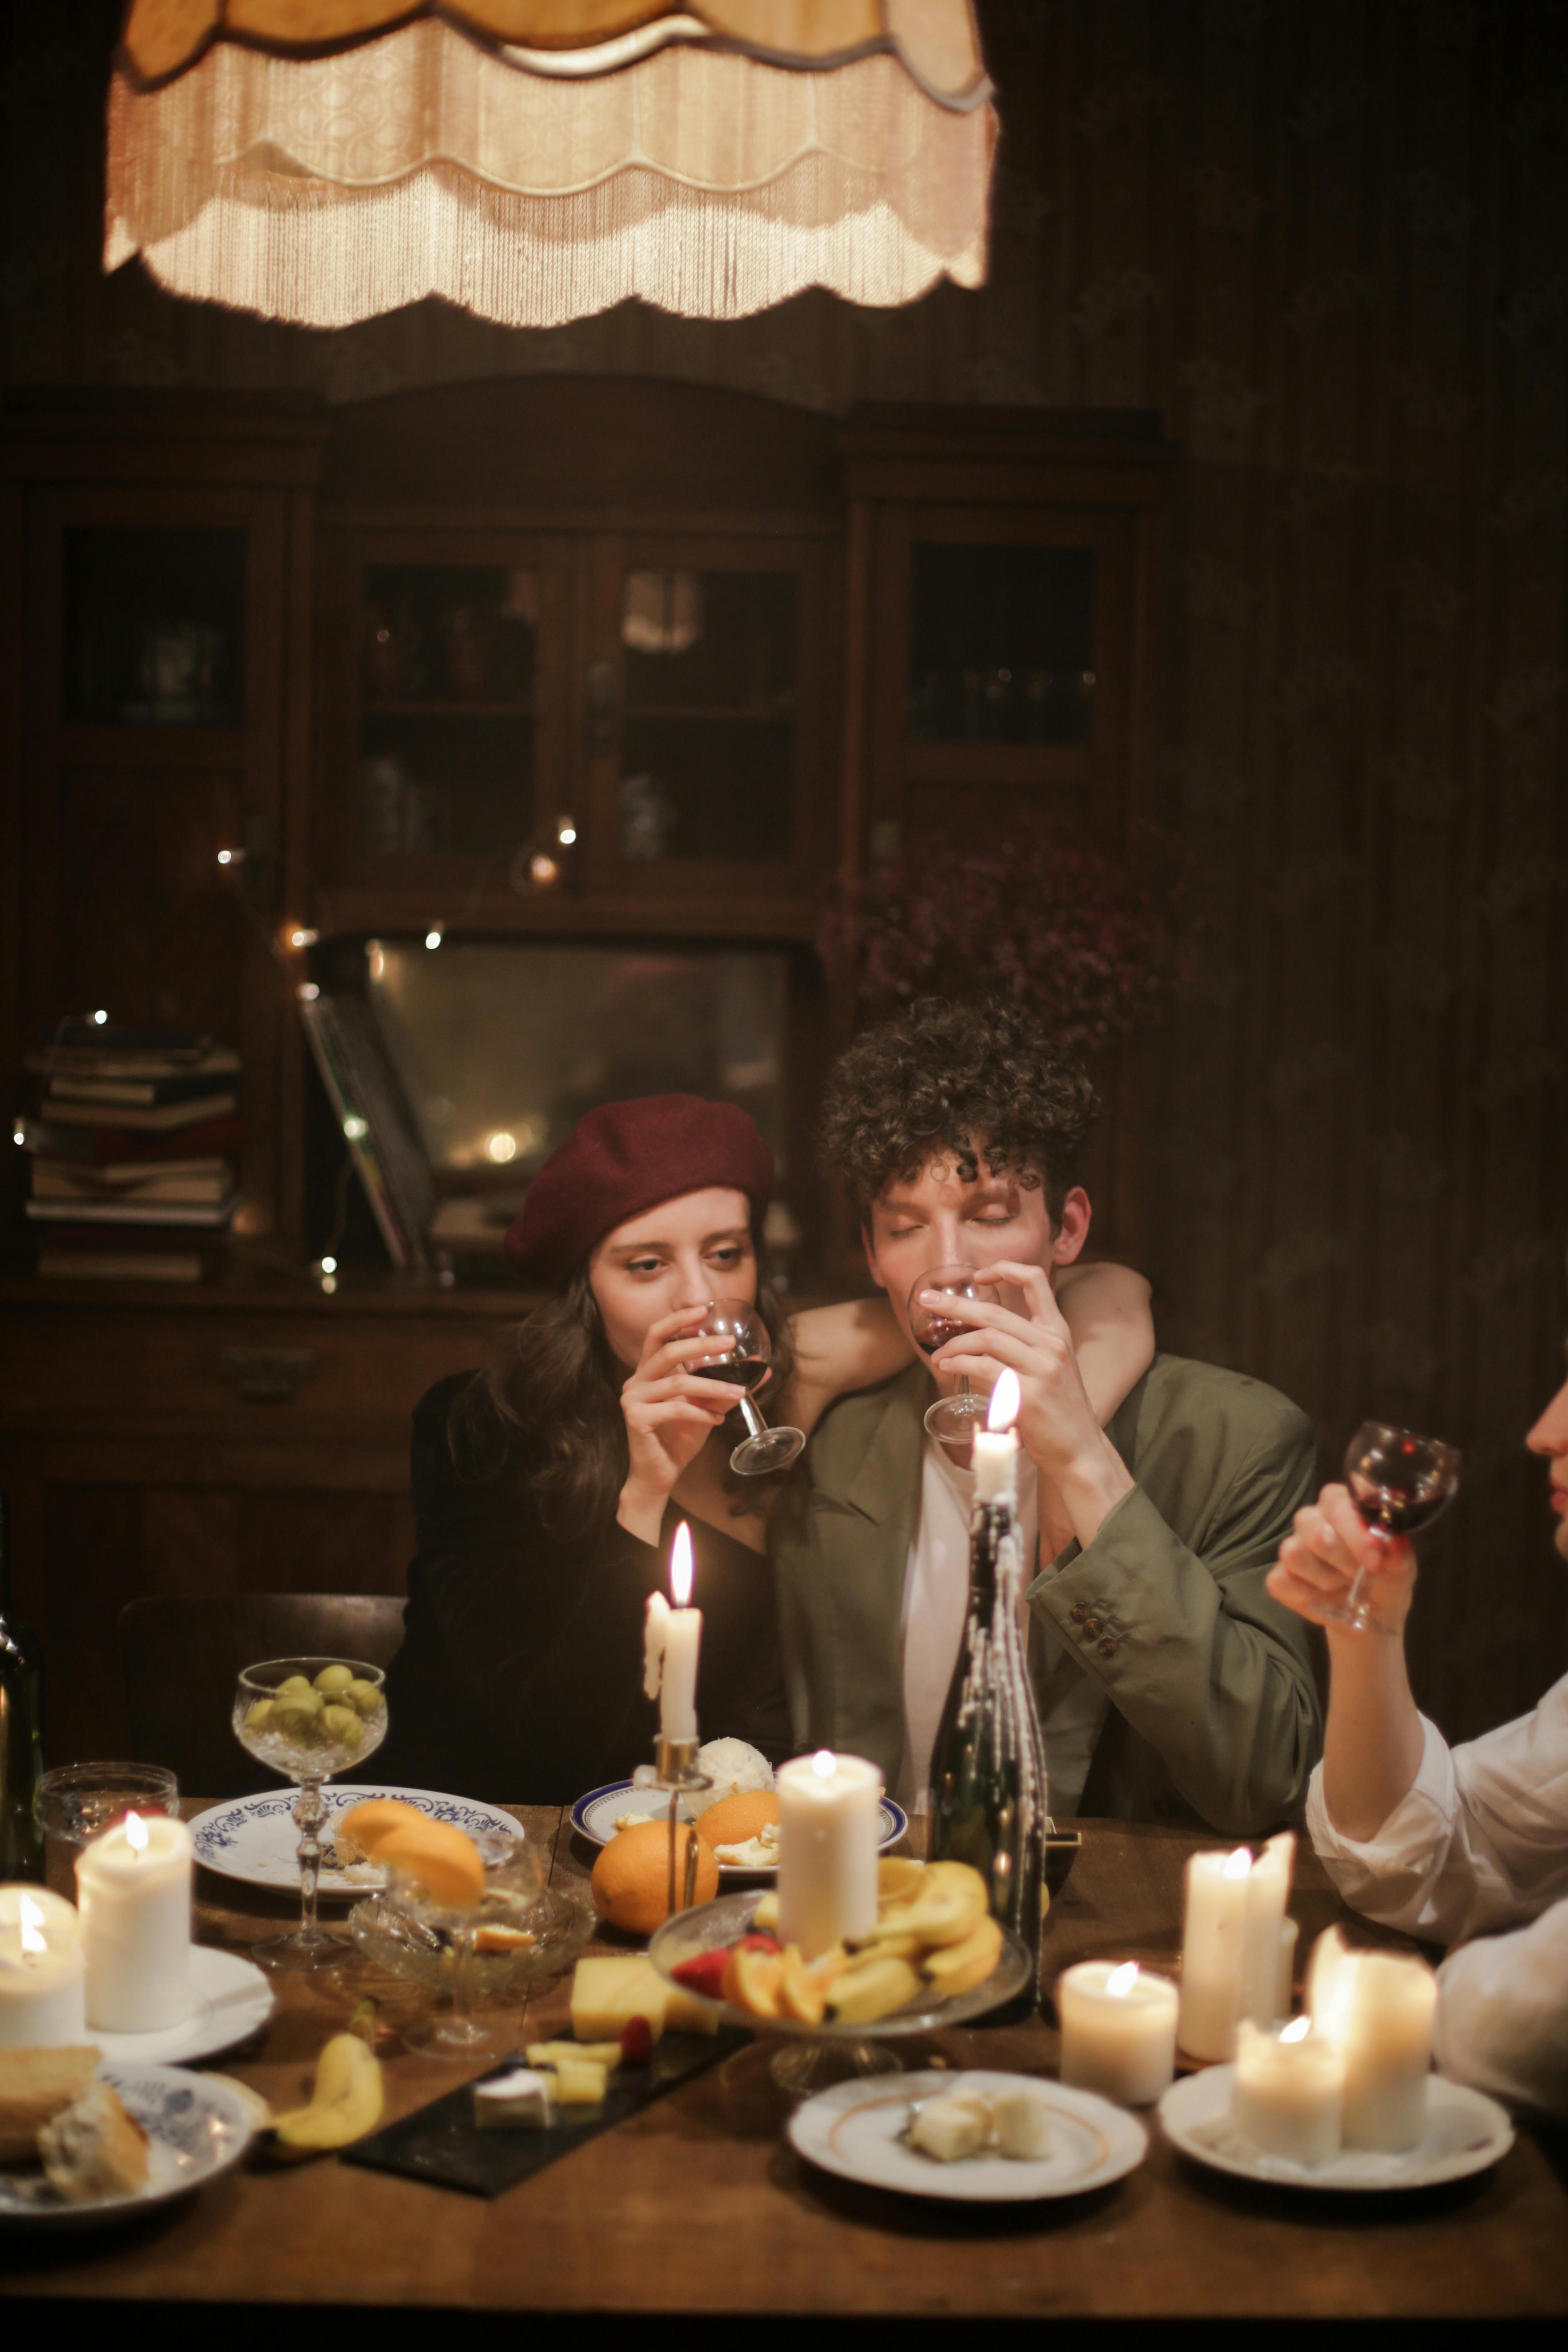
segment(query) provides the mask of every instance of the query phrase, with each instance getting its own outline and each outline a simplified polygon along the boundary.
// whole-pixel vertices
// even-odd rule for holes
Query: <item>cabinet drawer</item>
[[[10,1315],[0,1345],[0,1420],[8,1430],[117,1433],[167,1428],[281,1435],[286,1428],[406,1430],[415,1405],[432,1381],[484,1363],[494,1346],[499,1326],[485,1318],[365,1315],[142,1315],[60,1311]]]

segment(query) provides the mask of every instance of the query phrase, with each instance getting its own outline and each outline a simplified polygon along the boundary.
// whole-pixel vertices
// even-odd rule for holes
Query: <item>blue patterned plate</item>
[[[298,1832],[292,1816],[297,1792],[291,1788],[226,1801],[198,1816],[190,1823],[196,1861],[213,1873],[271,1892],[296,1893],[299,1889]],[[470,1834],[497,1831],[520,1838],[521,1824],[498,1807],[438,1792],[391,1786],[331,1783],[321,1790],[329,1817],[322,1832],[322,1845],[330,1852],[333,1820],[354,1805],[369,1799],[398,1799]],[[323,1863],[320,1876],[321,1895],[353,1898],[384,1887],[384,1872],[363,1863],[344,1871]]]
[[[170,2066],[106,2063],[99,2069],[150,2139],[150,2178],[142,2189],[75,2203],[60,2198],[37,2168],[0,2168],[0,2226],[70,2228],[130,2218],[166,2203],[223,2175],[241,2160],[253,2135],[253,2125],[237,2091],[221,2082]]]
[[[603,1847],[616,1835],[617,1820],[630,1817],[653,1818],[668,1815],[668,1794],[623,1780],[590,1791],[577,1801],[571,1812],[572,1827],[592,1843]],[[885,1851],[898,1843],[906,1833],[909,1820],[901,1808],[884,1795],[879,1809],[879,1846]],[[773,1874],[769,1869],[743,1869],[724,1864],[721,1876],[738,1881]]]

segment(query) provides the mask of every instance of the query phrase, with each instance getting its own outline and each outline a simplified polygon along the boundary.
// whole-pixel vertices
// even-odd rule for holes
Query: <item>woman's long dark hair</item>
[[[453,1407],[448,1435],[455,1463],[465,1477],[492,1475],[516,1451],[547,1533],[558,1542],[582,1542],[611,1525],[629,1467],[629,1448],[620,1397],[623,1378],[607,1344],[585,1267],[581,1267],[557,1294],[509,1330],[492,1363],[460,1393]],[[788,1320],[773,1289],[760,1276],[754,1310],[769,1332],[773,1376],[763,1394],[778,1397],[794,1366]],[[741,1478],[726,1469],[726,1486],[752,1508],[766,1505],[779,1483]]]

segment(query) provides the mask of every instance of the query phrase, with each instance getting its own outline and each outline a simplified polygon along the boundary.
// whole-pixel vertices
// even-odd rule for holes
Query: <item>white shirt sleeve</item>
[[[1440,1969],[1436,2053],[1446,2074],[1531,2104],[1568,2113],[1568,1677],[1563,1678],[1531,1714],[1451,1751],[1426,1717],[1422,1759],[1413,1786],[1372,1841],[1358,1843],[1336,1830],[1323,1798],[1321,1765],[1311,1775],[1306,1815],[1314,1847],[1346,1902],[1385,1925],[1444,1943],[1459,1944]]]

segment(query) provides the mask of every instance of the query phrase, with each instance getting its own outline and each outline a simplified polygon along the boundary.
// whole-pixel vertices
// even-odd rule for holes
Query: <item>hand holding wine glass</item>
[[[622,1496],[624,1521],[627,1507],[651,1523],[647,1539],[655,1541],[665,1506],[679,1476],[745,1393],[739,1382],[719,1389],[720,1372],[699,1378],[694,1365],[712,1360],[712,1339],[699,1328],[709,1312],[707,1302],[679,1307],[656,1320],[647,1332],[638,1366],[621,1389],[621,1404],[627,1433],[630,1474]]]
[[[1455,1448],[1385,1424],[1367,1423],[1358,1430],[1345,1456],[1350,1485],[1331,1485],[1295,1515],[1294,1532],[1284,1540],[1268,1584],[1274,1596],[1310,1621],[1365,1633],[1399,1633],[1414,1593],[1415,1561],[1410,1536],[1438,1516],[1457,1489],[1459,1455]]]
[[[804,1431],[787,1426],[768,1427],[752,1399],[771,1377],[772,1345],[766,1328],[746,1301],[736,1299],[709,1301],[694,1335],[709,1341],[711,1352],[699,1359],[694,1368],[701,1379],[724,1381],[737,1399],[748,1435],[731,1452],[731,1467],[741,1475],[758,1475],[783,1469],[795,1460],[805,1443]]]
[[[981,1275],[969,1264],[952,1263],[931,1267],[919,1276],[910,1295],[907,1310],[911,1339],[929,1364],[941,1348],[975,1328],[962,1311],[965,1303],[985,1300],[993,1294]],[[930,1405],[923,1419],[926,1430],[943,1443],[961,1444],[970,1440],[984,1421],[986,1400],[973,1392],[967,1376],[960,1374],[956,1391]]]
[[[1458,1489],[1459,1450],[1435,1439],[1389,1424],[1363,1423],[1352,1439],[1345,1456],[1346,1481],[1351,1501],[1375,1543],[1386,1549],[1400,1538],[1408,1539],[1439,1516]],[[1369,1570],[1363,1559],[1342,1601],[1325,1601],[1319,1612],[1327,1622],[1344,1624],[1357,1631],[1375,1630],[1376,1620],[1366,1593],[1365,1581]]]

